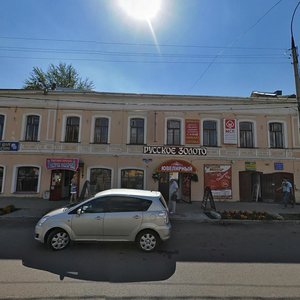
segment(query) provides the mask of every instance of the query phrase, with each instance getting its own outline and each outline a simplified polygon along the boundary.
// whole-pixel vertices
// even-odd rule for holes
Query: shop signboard
[[[224,119],[224,144],[237,144],[237,128],[236,119]]]
[[[196,172],[196,168],[191,164],[185,161],[181,160],[169,160],[165,162],[164,161],[161,165],[160,164],[156,170],[158,172],[170,172],[189,173],[194,173]]]
[[[232,166],[230,165],[221,165],[215,164],[213,165],[205,165],[204,168],[204,179],[205,187],[209,187],[211,189],[214,199],[231,199],[232,197]]]
[[[154,146],[148,145],[143,147],[143,153],[145,154],[172,155],[179,155],[184,156],[188,155],[205,156],[207,155],[207,149],[204,147],[194,147],[174,146]]]
[[[185,122],[185,140],[186,144],[200,144],[200,131],[199,120],[193,119],[186,119]]]
[[[245,162],[245,170],[248,171],[256,171],[256,162]]]
[[[54,170],[61,170],[59,169],[75,171],[78,169],[79,163],[79,159],[77,158],[47,158],[46,161],[46,165],[47,169]]]
[[[4,142],[0,142],[0,151],[18,151],[19,149],[19,142],[6,142],[2,141]]]

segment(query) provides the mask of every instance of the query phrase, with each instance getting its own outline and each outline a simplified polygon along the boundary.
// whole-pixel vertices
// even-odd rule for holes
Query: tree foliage
[[[37,90],[50,89],[55,86],[57,87],[70,88],[84,90],[93,90],[94,86],[93,82],[87,78],[83,79],[81,78],[75,68],[71,64],[67,65],[66,63],[60,63],[56,66],[53,64],[51,64],[45,73],[40,67],[34,67],[28,79],[25,80],[24,89]]]

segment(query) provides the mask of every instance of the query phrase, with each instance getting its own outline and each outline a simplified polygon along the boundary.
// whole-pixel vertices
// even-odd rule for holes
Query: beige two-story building
[[[275,190],[279,187],[283,177],[289,178],[296,189],[296,198],[299,200],[297,188],[300,184],[300,155],[299,122],[296,98],[292,96],[283,96],[279,92],[272,94],[254,93],[249,97],[227,97],[107,93],[54,90],[50,91],[0,90],[0,197],[11,196],[46,198],[52,200],[69,198],[71,178],[76,171],[78,175],[78,196],[84,197],[88,193],[93,194],[104,189],[121,187],[160,190],[168,200],[169,178],[177,178],[179,185],[179,198],[185,202],[202,200],[204,189],[208,185],[212,190],[214,197],[226,201],[280,201],[281,194]]]

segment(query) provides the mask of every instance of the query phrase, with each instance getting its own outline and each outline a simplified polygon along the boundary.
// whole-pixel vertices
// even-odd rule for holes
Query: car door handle
[[[103,218],[101,216],[97,216],[96,218],[97,220],[101,220]]]
[[[132,217],[135,219],[140,219],[142,217],[138,215],[136,215]]]

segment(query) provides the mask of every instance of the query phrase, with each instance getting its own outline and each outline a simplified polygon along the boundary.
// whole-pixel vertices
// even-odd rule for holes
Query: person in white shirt
[[[172,214],[176,213],[176,207],[177,197],[178,185],[176,180],[175,179],[171,179],[170,181],[169,190],[169,201],[170,213]]]

